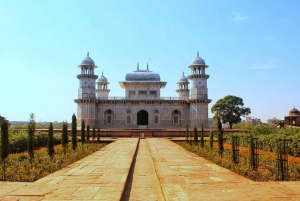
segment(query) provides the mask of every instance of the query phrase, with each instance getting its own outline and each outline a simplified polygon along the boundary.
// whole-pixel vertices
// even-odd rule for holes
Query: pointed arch
[[[144,110],[140,110],[137,114],[137,125],[148,125],[148,112]]]

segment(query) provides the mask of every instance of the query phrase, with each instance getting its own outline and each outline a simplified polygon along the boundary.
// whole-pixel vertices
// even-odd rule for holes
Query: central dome
[[[125,79],[127,81],[131,81],[129,82],[136,81],[160,81],[160,75],[157,73],[151,71],[150,72],[149,67],[147,62],[147,70],[140,70],[139,68],[139,64],[137,64],[137,70],[130,73],[127,73]]]
[[[135,71],[134,71],[130,73],[126,74],[125,80],[128,81],[160,81],[160,75],[157,73],[153,72],[149,70],[137,70]]]
[[[191,65],[191,66],[196,65],[205,65],[205,61],[200,57],[199,56],[199,52],[197,52],[197,57],[196,58],[192,60]]]

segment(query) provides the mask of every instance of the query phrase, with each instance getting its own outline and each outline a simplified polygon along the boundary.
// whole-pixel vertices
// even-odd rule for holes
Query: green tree
[[[85,142],[85,123],[84,119],[82,119],[81,124],[81,143],[84,144]]]
[[[271,118],[273,119],[269,119],[268,118],[267,123],[273,126],[278,126],[280,124],[281,120],[280,120],[275,117]]]
[[[87,125],[87,141],[89,144],[90,136],[90,127],[91,126]]]
[[[74,113],[72,116],[72,148],[75,152],[75,150],[77,146],[77,121],[76,116]]]
[[[95,127],[93,127],[92,134],[92,138],[94,142],[95,136]]]
[[[231,130],[233,124],[241,122],[241,116],[244,116],[250,114],[251,112],[250,108],[244,107],[243,99],[242,98],[231,95],[226,95],[223,99],[219,99],[212,107],[210,112],[215,113],[215,116],[220,118],[223,123],[229,123],[230,128]]]
[[[34,139],[35,127],[36,123],[35,121],[35,117],[33,113],[32,114],[31,112],[30,117],[28,125],[28,133],[27,146],[28,152],[30,159],[30,163],[32,164],[34,157]]]
[[[66,153],[66,152],[68,144],[68,123],[64,121],[63,123],[62,134],[62,144],[64,152],[65,155]]]
[[[53,126],[52,122],[50,122],[48,130],[48,139],[47,143],[48,151],[48,155],[49,155],[52,160],[54,155],[55,154],[54,145],[53,127]]]
[[[97,131],[97,142],[100,142],[100,128],[98,128]]]
[[[210,137],[209,135],[210,143],[210,149],[213,150],[214,134],[212,129],[211,131],[210,129]]]
[[[194,135],[194,143],[197,144],[198,144],[198,137],[197,128],[195,124],[193,131]]]
[[[5,181],[6,180],[5,175],[5,166],[6,158],[8,157],[9,153],[9,137],[8,130],[9,124],[8,120],[4,119],[2,119],[1,128],[1,156],[3,168],[3,181]]]
[[[219,152],[221,157],[222,157],[224,149],[223,142],[223,135],[222,124],[220,118],[221,117],[215,117],[217,118],[218,132],[218,138]]]
[[[200,143],[201,141],[201,148],[204,148],[204,134],[203,123],[201,126],[201,136],[200,141],[201,139]]]
[[[186,142],[188,142],[189,130],[188,123],[186,126]]]

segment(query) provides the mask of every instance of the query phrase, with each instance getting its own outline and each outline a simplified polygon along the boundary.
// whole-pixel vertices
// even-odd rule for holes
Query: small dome
[[[191,66],[196,65],[205,65],[205,61],[200,57],[199,56],[199,52],[197,52],[197,57],[196,58],[192,60],[191,65]]]
[[[137,70],[130,73],[127,73],[125,79],[127,81],[160,81],[160,75],[157,73],[150,71],[147,63],[147,70],[139,70],[139,65],[137,66]]]
[[[289,115],[292,116],[296,115],[300,115],[299,109],[298,111],[295,107],[289,111]]]
[[[94,60],[89,57],[89,53],[88,51],[87,56],[81,63],[81,65],[95,65]]]
[[[106,77],[104,75],[103,77],[103,72],[102,72],[102,76],[101,76],[98,78],[96,83],[109,83]]]
[[[178,81],[179,82],[189,82],[187,77],[183,76],[185,75],[183,74]]]

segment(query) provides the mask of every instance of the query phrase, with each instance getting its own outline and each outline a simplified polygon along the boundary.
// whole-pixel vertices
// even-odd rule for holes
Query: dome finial
[[[199,57],[199,51],[197,51],[197,57]]]
[[[102,77],[103,75],[103,70],[102,72]]]
[[[149,70],[149,67],[147,62],[147,70]]]
[[[87,53],[87,57],[89,57],[89,50]]]
[[[139,70],[139,63],[137,63],[137,70]]]
[[[184,73],[183,71],[183,75],[184,77]]]

